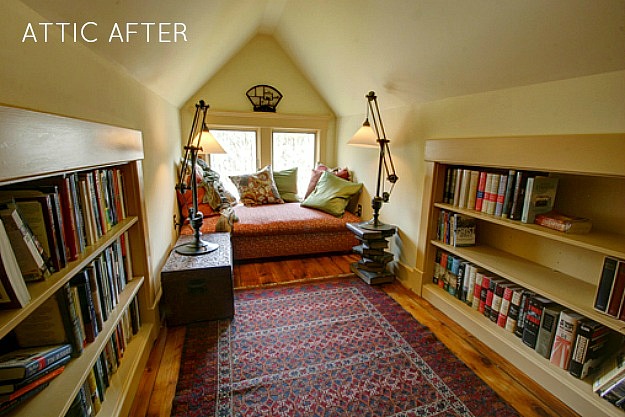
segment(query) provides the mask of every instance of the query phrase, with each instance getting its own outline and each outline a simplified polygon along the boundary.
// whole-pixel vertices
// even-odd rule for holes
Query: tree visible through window
[[[315,165],[316,133],[308,132],[304,132],[274,131],[272,137],[272,166],[275,171],[297,167],[298,169],[298,194],[303,198],[307,188],[310,178],[311,172]]]
[[[237,197],[238,195],[236,188],[229,178],[230,175],[238,175],[256,172],[257,150],[256,148],[257,140],[256,130],[233,130],[211,129],[211,132],[226,152],[226,154],[210,154],[210,165],[212,169],[220,174],[220,178],[225,188]]]

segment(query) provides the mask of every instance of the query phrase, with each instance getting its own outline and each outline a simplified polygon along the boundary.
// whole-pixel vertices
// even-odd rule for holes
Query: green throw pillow
[[[301,200],[297,194],[297,172],[298,170],[296,166],[295,168],[287,169],[280,171],[274,171],[273,174],[275,184],[282,199],[286,202],[298,202]]]
[[[313,192],[302,202],[302,206],[311,208],[315,208],[338,217],[342,216],[351,196],[361,191],[362,183],[356,183],[342,179],[331,173],[327,172],[323,172]]]

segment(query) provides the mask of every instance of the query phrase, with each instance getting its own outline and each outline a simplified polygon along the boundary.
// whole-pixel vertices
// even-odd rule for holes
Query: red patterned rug
[[[181,417],[215,416],[369,416],[517,416],[516,412],[458,359],[422,325],[381,290],[352,279],[346,281],[274,288],[236,291],[235,317],[232,321],[204,322],[188,326],[172,416]]]

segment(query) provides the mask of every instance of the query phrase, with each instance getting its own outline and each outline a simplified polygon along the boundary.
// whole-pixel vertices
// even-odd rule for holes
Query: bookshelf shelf
[[[112,334],[123,313],[127,308],[143,284],[143,278],[137,278],[129,282],[121,295],[119,303],[112,312],[110,318],[105,322],[102,330],[95,340],[87,346],[80,357],[70,361],[62,375],[64,377],[52,380],[49,386],[36,397],[37,401],[27,402],[20,412],[25,415],[64,415],[69,407],[71,401],[67,402],[66,397],[74,398],[77,394],[82,382],[86,379],[99,354]],[[125,368],[126,356],[125,353],[119,369]],[[136,341],[132,338],[129,345]]]
[[[118,238],[138,221],[138,217],[134,216],[125,220],[114,226],[112,230],[100,239],[95,245],[87,247],[83,253],[79,255],[78,259],[69,263],[65,268],[58,272],[53,274],[44,281],[28,284],[28,289],[32,299],[29,304],[20,309],[8,310],[0,310],[0,338],[3,338],[51,296],[72,277],[79,271],[83,269],[105,248]]]
[[[457,322],[470,332],[479,336],[480,340],[500,355],[521,369],[529,376],[536,380],[540,380],[557,398],[567,398],[574,395],[577,399],[576,410],[581,416],[624,416],[625,412],[621,411],[592,392],[591,382],[574,378],[565,371],[553,365],[546,359],[542,357],[533,350],[523,344],[519,338],[499,327],[467,305],[456,299],[434,284],[426,284],[423,288],[423,295],[430,303]]]
[[[625,334],[625,322],[621,321],[600,313],[592,309],[595,293],[595,286],[567,275],[509,253],[486,246],[479,246],[458,248],[433,240],[431,244],[444,250],[457,255],[464,259],[488,270],[495,274],[518,284],[530,290],[541,294],[558,303],[576,311],[613,329]]]
[[[625,151],[625,134],[599,134],[525,137],[439,139],[426,141],[425,152],[426,168],[421,229],[417,251],[425,254],[417,260],[417,269],[421,274],[421,296],[446,314],[581,415],[625,416],[625,412],[596,395],[592,389],[592,381],[579,380],[551,363],[522,342],[520,338],[501,328],[433,282],[436,253],[442,251],[467,261],[495,275],[506,279],[598,322],[621,334],[625,334],[625,322],[595,310],[594,303],[604,258],[609,256],[625,260],[625,213],[619,208],[625,206],[625,164],[621,161]],[[495,216],[444,202],[446,172],[451,167],[473,170],[506,173],[510,170],[535,171],[560,178],[554,208],[563,213],[590,218],[594,225],[589,234],[567,234],[536,225]],[[439,216],[443,211],[472,217],[476,222],[476,246],[455,247],[438,241]]]
[[[434,207],[470,216],[482,221],[488,222],[524,232],[548,239],[561,242],[570,245],[620,258],[625,258],[625,238],[620,234],[601,231],[593,231],[587,234],[568,234],[549,229],[538,225],[521,223],[520,221],[505,219],[491,215],[481,213],[474,210],[462,209],[449,204],[441,203],[435,203]]]
[[[85,237],[84,248],[76,243],[75,260],[68,262],[45,280],[27,284],[31,300],[23,309],[0,310],[0,338],[5,350],[16,347],[12,332],[48,300],[54,297],[76,276],[101,261],[103,280],[106,273],[111,287],[100,294],[112,305],[107,306],[108,317],[94,340],[85,346],[80,356],[71,359],[62,373],[36,395],[19,405],[7,415],[63,417],[82,388],[102,354],[113,346],[109,340],[116,338],[118,345],[131,332],[129,327],[133,320],[135,333],[129,339],[115,373],[111,374],[99,415],[127,415],[158,330],[158,312],[155,309],[156,289],[150,272],[149,237],[144,223],[146,217],[143,194],[142,135],[139,131],[21,109],[0,106],[0,141],[4,150],[0,156],[0,189],[41,184],[42,180],[53,181],[74,176],[76,187],[82,175],[92,176],[97,183],[97,175],[94,173],[105,171],[111,178],[101,176],[101,181],[109,181],[108,196],[65,190],[65,195],[71,200],[63,209],[81,200],[83,204],[99,204],[92,199],[109,197],[106,214],[91,224],[92,235]],[[79,224],[75,219],[75,229],[63,229],[65,233],[77,233]],[[94,231],[101,223],[104,233]],[[115,210],[114,216],[108,210]]]

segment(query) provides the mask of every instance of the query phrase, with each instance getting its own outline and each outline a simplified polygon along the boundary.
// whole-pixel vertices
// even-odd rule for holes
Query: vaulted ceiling
[[[20,0],[50,22],[96,22],[106,33],[99,42],[84,43],[96,53],[115,63],[137,80],[175,105],[180,106],[254,36],[259,33],[272,35],[339,116],[361,113],[364,94],[372,89],[377,91],[386,106],[392,107],[481,92],[625,69],[625,0],[183,0]],[[141,31],[127,42],[105,41],[115,22],[180,22],[186,25],[187,42],[157,42],[157,33],[153,32],[149,43]],[[171,34],[164,37],[173,40]]]

